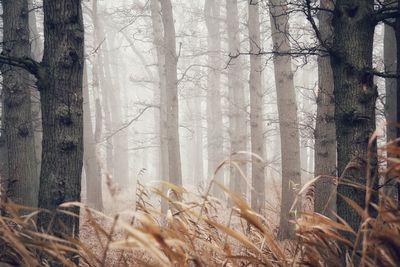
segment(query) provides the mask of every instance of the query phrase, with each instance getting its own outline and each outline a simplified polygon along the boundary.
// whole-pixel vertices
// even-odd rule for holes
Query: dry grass
[[[82,209],[81,232],[80,240],[65,240],[37,231],[33,220],[38,211],[33,211],[28,215],[22,217],[17,215],[22,207],[10,203],[5,206],[8,216],[0,217],[0,244],[2,245],[0,262],[8,263],[14,266],[41,266],[46,265],[38,260],[37,254],[46,254],[56,258],[67,266],[76,266],[65,256],[70,252],[80,253],[80,266],[342,266],[339,249],[348,246],[354,253],[347,256],[346,263],[351,267],[355,261],[360,266],[397,266],[400,261],[400,213],[396,201],[386,196],[381,192],[380,202],[374,206],[378,213],[377,217],[370,217],[367,212],[349,199],[346,200],[362,218],[362,225],[357,233],[339,218],[335,221],[317,213],[309,212],[300,213],[296,223],[297,240],[282,242],[277,241],[275,227],[268,219],[254,212],[243,199],[220,185],[235,206],[229,209],[217,200],[205,194],[195,194],[186,192],[183,188],[172,188],[182,196],[180,201],[169,199],[170,209],[165,217],[159,213],[159,208],[152,205],[150,200],[155,194],[165,198],[157,189],[149,189],[139,186],[136,207],[137,211],[132,217],[109,216],[91,209],[79,203],[68,203],[59,208],[78,206]],[[344,237],[343,232],[349,233],[358,241],[352,242]],[[300,193],[306,192],[311,183],[307,183]]]

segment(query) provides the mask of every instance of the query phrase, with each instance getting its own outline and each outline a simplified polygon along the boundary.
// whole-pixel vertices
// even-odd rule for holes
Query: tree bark
[[[229,111],[229,128],[231,147],[231,154],[247,150],[247,116],[245,108],[245,93],[243,81],[243,64],[241,56],[234,58],[240,51],[240,39],[239,18],[237,0],[226,0],[226,10],[227,14],[226,19],[228,38],[229,53],[232,58],[228,70],[229,104],[230,102]],[[232,164],[230,171],[230,189],[243,197],[246,197],[247,190],[246,181],[242,176],[236,166]],[[247,176],[247,170],[246,157],[242,155],[236,155],[231,157],[231,160],[236,162],[241,169],[245,176]]]
[[[42,147],[42,123],[40,103],[40,93],[37,89],[35,82],[36,82],[36,78],[32,76],[31,83],[31,90],[32,122],[34,131],[35,147],[37,170],[38,178],[40,174],[41,159]],[[31,45],[31,57],[38,62],[42,60],[43,52],[43,44],[38,31],[37,22],[35,11],[36,4],[35,6],[32,0],[28,0],[29,16],[30,35]]]
[[[400,75],[400,18],[397,16],[395,20],[395,26],[396,48],[397,62],[396,71],[397,75]],[[396,111],[396,123],[400,123],[400,77],[398,77],[396,81]],[[400,185],[397,180],[397,196],[398,204],[400,207]],[[400,129],[397,125],[396,137],[399,138],[400,136]],[[398,0],[397,4],[398,10],[400,7],[400,0]]]
[[[264,132],[263,121],[263,101],[262,78],[263,71],[260,52],[262,48],[261,40],[259,6],[255,1],[249,0],[248,13],[248,24],[250,53],[250,75],[249,79],[250,89],[250,113],[251,135],[251,152],[256,155],[262,158],[265,158],[264,140],[263,136]],[[252,162],[252,188],[251,203],[252,209],[259,213],[264,212],[265,204],[265,186],[264,163],[255,157],[253,155]]]
[[[221,47],[220,16],[221,6],[218,0],[205,0],[205,20],[208,33],[207,38],[207,60],[208,64],[207,79],[207,143],[208,165],[208,176],[210,180],[215,175],[215,181],[221,184],[224,184],[224,174],[222,169],[217,173],[215,173],[219,164],[221,164],[224,158],[223,149],[223,127],[221,101],[221,90],[220,86],[221,82]],[[218,186],[214,185],[212,188],[212,195],[220,199],[224,199],[224,193]]]
[[[169,181],[174,184],[180,186],[182,185],[181,160],[180,153],[179,130],[179,107],[177,81],[177,66],[178,58],[176,52],[176,37],[171,0],[160,0],[161,4],[162,20],[164,28],[165,60],[165,64],[164,68],[166,81],[166,97],[167,119],[168,154],[169,170]]]
[[[351,226],[357,232],[362,218],[358,214],[341,196],[348,197],[361,207],[365,207],[366,191],[347,184],[353,183],[359,186],[374,186],[377,182],[377,176],[376,141],[372,142],[369,148],[369,139],[375,129],[375,107],[377,95],[377,90],[373,80],[373,75],[364,70],[372,70],[372,58],[374,30],[375,26],[372,20],[374,11],[374,0],[336,0],[334,15],[332,23],[334,31],[333,48],[331,59],[334,81],[335,113],[337,144],[337,151],[338,173],[341,179],[337,188],[338,195],[337,204],[337,214]],[[345,237],[350,239],[355,238],[344,232]],[[371,201],[376,202],[376,195],[373,193]]]
[[[317,108],[316,126],[315,131],[315,162],[314,177],[322,176],[315,184],[315,188],[314,211],[325,215],[333,219],[335,218],[334,214],[336,206],[336,188],[335,181],[332,177],[336,177],[336,133],[334,117],[335,104],[333,92],[334,86],[332,69],[330,63],[330,57],[327,55],[322,55],[318,57],[318,85]],[[332,29],[332,16],[330,12],[320,10],[318,15],[319,23],[319,29],[322,41],[326,46],[331,46],[333,34]],[[327,1],[321,1],[321,8],[330,10],[333,9],[333,2]]]
[[[38,227],[61,237],[79,237],[79,208],[69,208],[68,210],[77,216],[72,216],[57,210],[60,204],[71,201],[80,201],[83,154],[83,112],[82,85],[84,62],[84,31],[81,4],[81,0],[69,0],[61,1],[43,0],[44,17],[44,34],[45,40],[43,60],[38,74],[39,78],[38,87],[41,93],[41,103],[43,122],[43,144],[39,197],[39,207],[53,212],[53,214],[45,213],[40,213],[38,217]],[[75,256],[71,254],[71,259]]]
[[[34,131],[32,123],[31,94],[30,87],[32,81],[30,73],[23,69],[7,65],[2,65],[1,71],[3,76],[3,122],[7,154],[6,177],[5,175],[7,195],[12,201],[25,206],[37,207],[38,203],[39,179],[37,170],[35,150]],[[30,37],[29,32],[29,20],[28,1],[24,0],[2,1],[3,13],[3,55],[10,57],[30,57],[31,53]]]
[[[291,221],[295,219],[295,211],[290,209],[295,201],[296,193],[295,187],[299,188],[301,184],[301,172],[299,136],[297,106],[293,77],[291,58],[289,54],[291,50],[289,39],[289,18],[286,12],[287,8],[285,0],[270,0],[270,15],[272,34],[273,50],[276,54],[274,57],[274,69],[277,94],[277,98],[281,144],[282,178],[282,194],[279,231],[278,236],[279,240],[294,238],[294,225]],[[299,205],[294,209],[299,209]]]

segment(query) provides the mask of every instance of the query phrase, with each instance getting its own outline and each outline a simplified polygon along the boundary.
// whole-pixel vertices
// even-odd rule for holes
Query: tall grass
[[[377,217],[370,217],[368,213],[350,199],[345,199],[362,218],[361,227],[357,232],[339,218],[332,220],[320,214],[307,211],[299,213],[295,222],[297,235],[295,240],[280,242],[276,239],[275,227],[268,218],[253,211],[242,198],[219,185],[234,205],[229,209],[217,199],[205,194],[188,193],[185,189],[174,186],[174,190],[179,192],[182,198],[169,198],[154,188],[147,188],[138,185],[137,210],[131,217],[110,216],[91,209],[80,203],[67,203],[61,206],[60,210],[73,206],[80,206],[82,213],[81,238],[65,240],[41,231],[35,225],[35,217],[39,211],[31,210],[28,215],[20,216],[19,210],[25,208],[12,203],[6,203],[3,207],[7,215],[0,217],[0,264],[8,264],[12,266],[46,266],[46,262],[41,262],[39,255],[47,255],[68,266],[77,266],[67,257],[71,252],[80,254],[80,266],[342,266],[345,259],[348,266],[354,266],[355,261],[360,266],[398,266],[400,261],[400,213],[396,201],[380,192],[380,202],[372,205],[377,211]],[[152,205],[150,199],[156,193],[169,201],[170,209],[166,215],[160,214],[158,207]],[[354,253],[348,255],[343,259],[340,251],[344,246]],[[306,192],[312,183],[307,183],[300,193]],[[393,159],[388,159],[395,163],[400,166],[400,161]],[[345,238],[349,233],[353,237],[351,241]]]

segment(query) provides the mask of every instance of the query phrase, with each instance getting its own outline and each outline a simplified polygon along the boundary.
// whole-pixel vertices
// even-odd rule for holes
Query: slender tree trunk
[[[102,190],[102,179],[101,170],[97,156],[96,149],[96,143],[93,131],[90,106],[87,76],[86,69],[84,75],[83,93],[84,131],[84,164],[86,180],[86,192],[87,202],[89,206],[96,209],[100,211],[103,209]]]
[[[153,32],[153,43],[156,49],[157,59],[157,65],[159,88],[160,92],[159,103],[159,126],[160,148],[160,155],[159,153],[160,161],[160,180],[164,180],[167,181],[169,177],[168,142],[167,132],[166,130],[168,126],[167,117],[166,92],[166,86],[165,69],[164,71],[165,63],[165,52],[164,45],[163,28],[161,16],[161,9],[159,0],[151,0],[151,13]],[[163,213],[165,214],[168,208],[168,206],[164,198],[162,198],[161,203]]]
[[[177,81],[177,66],[178,58],[176,52],[175,28],[173,16],[172,5],[170,0],[161,0],[162,21],[164,28],[165,56],[165,67],[164,67],[166,82],[166,96],[167,118],[168,153],[169,165],[169,180],[170,182],[179,186],[182,185],[181,160],[180,155],[179,130],[179,113]]]
[[[224,182],[224,174],[222,170],[217,173],[215,173],[219,164],[221,164],[224,158],[223,149],[223,128],[220,89],[221,77],[221,43],[220,20],[220,14],[221,6],[218,0],[205,0],[205,19],[208,32],[207,39],[208,60],[207,83],[207,129],[208,173],[208,177],[211,178],[215,175],[215,180],[222,185]],[[219,187],[214,185],[212,188],[212,195],[223,200],[224,197],[223,191]]]
[[[43,120],[43,145],[39,197],[39,207],[54,212],[53,214],[45,213],[40,213],[38,217],[38,227],[62,237],[79,237],[79,208],[72,208],[68,210],[77,216],[73,216],[56,211],[60,204],[71,201],[80,201],[83,154],[83,112],[82,85],[84,62],[84,31],[81,4],[81,0],[66,0],[62,2],[47,0],[43,0],[44,16],[44,30],[45,44],[43,61],[38,73],[39,79],[38,86],[41,93],[41,104]],[[55,262],[52,266],[59,266]],[[78,258],[73,260],[77,262]]]
[[[32,115],[32,120],[34,131],[35,148],[37,168],[38,178],[40,174],[41,159],[42,147],[42,122],[40,104],[40,93],[37,89],[35,84],[36,78],[32,76],[31,83],[31,93]],[[31,57],[35,60],[39,62],[42,60],[43,52],[43,46],[38,29],[35,11],[35,7],[33,4],[33,0],[28,0],[29,16],[30,33],[31,47]]]
[[[278,53],[274,57],[274,67],[277,96],[281,142],[282,178],[282,194],[279,231],[278,238],[282,240],[294,237],[294,225],[291,221],[295,219],[295,212],[290,210],[294,202],[296,195],[295,187],[299,188],[301,184],[300,151],[298,121],[297,106],[292,67],[290,53],[291,49],[289,41],[289,18],[286,12],[287,8],[285,0],[270,0],[270,13],[273,47],[275,53]],[[295,208],[298,209],[299,205]]]
[[[396,45],[397,62],[396,71],[397,75],[400,75],[400,19],[398,16],[395,20],[395,29]],[[398,77],[396,81],[396,101],[396,122],[399,123],[400,121],[400,77]],[[400,207],[400,185],[397,181],[397,196],[398,204]],[[397,125],[396,137],[399,138],[400,136],[400,129]],[[398,0],[397,3],[398,10],[400,10],[400,0]]]
[[[196,98],[193,99],[192,104],[193,102],[194,120],[194,142],[193,146],[194,150],[194,170],[193,177],[194,181],[193,185],[197,186],[204,181],[203,153],[203,135],[202,116],[202,112],[200,95],[201,91],[199,87],[196,88],[197,93]]]
[[[396,79],[387,78],[385,81],[386,100],[385,107],[386,119],[387,125],[386,129],[387,139],[388,142],[395,140],[397,137],[397,122],[398,124],[397,115],[397,84]],[[395,30],[392,26],[385,24],[384,27],[384,58],[385,72],[390,73],[396,73],[397,69],[397,49],[396,34]],[[396,196],[395,174],[389,173],[386,178],[384,190],[387,196],[397,197]],[[388,157],[396,157],[396,155],[391,155],[388,152]],[[388,0],[385,2],[393,2]],[[396,22],[393,19],[392,22]]]
[[[265,154],[263,133],[264,135],[263,118],[263,101],[262,78],[263,71],[260,52],[262,48],[261,42],[259,6],[255,1],[249,0],[248,22],[250,53],[250,76],[249,80],[250,86],[250,113],[251,135],[251,150],[253,154],[255,154],[264,159]],[[264,212],[265,202],[265,186],[264,163],[253,156],[252,161],[252,186],[251,205],[254,210],[259,213]]]
[[[233,153],[247,150],[247,122],[247,115],[245,109],[245,96],[244,85],[242,81],[243,77],[243,63],[242,58],[238,57],[239,58],[232,58],[228,71],[228,79],[230,110],[229,108],[230,118],[230,125],[231,153]],[[226,0],[226,9],[227,15],[226,20],[228,37],[229,53],[232,57],[236,55],[240,52],[240,39],[239,18],[237,0]],[[242,176],[236,166],[231,165],[230,186],[231,190],[243,196],[246,196],[247,188],[245,179]],[[236,161],[241,168],[245,176],[247,175],[247,171],[246,156],[241,155],[232,156],[232,161]]]
[[[323,214],[333,219],[336,205],[336,189],[335,180],[329,176],[336,177],[336,133],[334,117],[335,104],[333,92],[334,88],[333,76],[329,55],[323,55],[318,57],[318,85],[317,108],[317,113],[315,133],[315,165],[314,176],[322,175],[320,179],[316,182],[314,205],[314,210],[319,213]],[[331,12],[321,11],[318,15],[319,23],[319,30],[321,34],[322,41],[327,45],[332,45],[332,17]],[[333,3],[329,1],[321,1],[321,8],[328,9],[333,9]]]
[[[375,129],[375,107],[377,95],[377,90],[373,80],[373,75],[363,71],[372,69],[372,58],[374,30],[375,26],[371,20],[374,10],[374,0],[336,0],[334,15],[332,23],[334,31],[333,52],[331,59],[334,81],[335,113],[337,144],[337,151],[338,173],[341,179],[337,188],[338,195],[337,202],[337,214],[351,226],[356,232],[359,228],[361,219],[357,212],[340,196],[350,198],[361,207],[365,207],[365,190],[349,185],[349,183],[354,183],[360,186],[376,185],[377,179],[376,141],[372,142],[369,149],[369,139]],[[376,201],[375,194],[373,194],[372,202]],[[348,234],[344,233],[347,238],[354,238]]]
[[[39,179],[37,171],[34,136],[34,132],[32,122],[32,116],[30,86],[32,81],[30,73],[23,69],[6,65],[3,65],[1,69],[3,77],[3,123],[7,153],[6,184],[7,196],[13,201],[19,204],[28,206],[37,207],[38,203],[38,199]],[[30,57],[31,51],[29,28],[28,1],[24,0],[2,1],[3,13],[3,55],[11,57]]]

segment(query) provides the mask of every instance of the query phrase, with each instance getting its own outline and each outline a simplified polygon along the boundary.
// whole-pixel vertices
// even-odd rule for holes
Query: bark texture
[[[373,75],[364,70],[372,70],[373,39],[375,26],[372,21],[374,9],[374,0],[336,0],[333,21],[334,36],[331,63],[334,79],[335,114],[337,145],[338,174],[341,178],[338,186],[337,213],[343,219],[357,232],[361,219],[358,214],[341,196],[350,198],[361,207],[365,207],[366,191],[347,184],[352,183],[362,186],[374,185],[377,181],[376,156],[376,142],[372,142],[369,149],[369,139],[375,129],[375,106],[377,95],[377,89],[373,81]],[[377,201],[373,194],[372,201]]]
[[[289,39],[289,18],[286,12],[287,8],[285,0],[270,0],[270,16],[272,33],[273,51],[276,53],[274,57],[274,65],[275,81],[277,93],[277,98],[281,144],[282,178],[282,193],[280,221],[278,237],[280,240],[294,238],[294,225],[291,221],[295,219],[295,210],[290,210],[297,194],[295,188],[299,188],[301,184],[301,172],[300,151],[297,106],[292,67],[291,58],[289,54],[291,50]]]
[[[162,20],[164,29],[165,59],[165,63],[164,67],[166,82],[166,96],[167,122],[168,153],[169,173],[169,180],[170,182],[179,186],[182,185],[181,158],[180,155],[179,128],[179,110],[177,80],[177,64],[178,60],[176,52],[176,37],[171,0],[161,0],[161,4]]]
[[[38,199],[39,179],[37,171],[35,148],[34,131],[32,123],[31,95],[30,86],[32,83],[32,78],[28,71],[23,69],[6,65],[2,65],[1,71],[3,78],[3,115],[2,115],[7,155],[6,171],[4,179],[8,197],[16,203],[28,206],[37,207],[38,203]],[[3,50],[2,55],[10,57],[18,57],[22,58],[31,56],[31,50],[29,28],[29,18],[28,1],[24,0],[6,0],[2,1],[3,13]]]
[[[259,157],[264,158],[265,154],[263,132],[264,134],[263,119],[263,101],[262,78],[263,71],[260,52],[262,47],[261,43],[260,24],[259,6],[257,2],[253,0],[249,0],[248,13],[248,24],[250,53],[250,75],[249,79],[250,91],[250,113],[251,135],[251,152]],[[264,211],[265,203],[265,188],[264,163],[255,157],[253,155],[252,162],[252,185],[251,206],[256,212],[261,213]]]
[[[220,86],[221,82],[221,27],[220,23],[221,7],[219,1],[213,0],[205,0],[205,20],[208,33],[207,38],[208,67],[207,76],[207,144],[208,166],[208,176],[210,180],[215,174],[215,181],[221,184],[224,184],[224,176],[223,169],[216,173],[219,164],[221,164],[224,158],[223,153],[223,127],[221,103],[221,90]],[[212,188],[212,195],[220,199],[224,198],[223,192],[218,186],[214,185]]]
[[[45,213],[40,213],[38,217],[38,226],[44,230],[51,232],[58,236],[79,236],[79,208],[72,208],[68,210],[78,216],[68,215],[57,210],[60,204],[71,201],[80,201],[82,164],[83,160],[83,106],[82,91],[84,60],[83,54],[84,48],[84,32],[80,0],[69,0],[61,1],[43,0],[44,15],[44,35],[45,39],[43,60],[38,74],[39,78],[38,86],[41,93],[41,103],[43,122],[42,164],[40,178],[39,207],[54,212],[53,214]]]
[[[314,211],[325,215],[333,219],[336,205],[336,198],[335,194],[336,190],[335,180],[331,177],[336,177],[336,133],[334,117],[335,104],[333,92],[334,86],[332,69],[330,63],[329,54],[318,56],[318,83],[317,112],[315,133],[315,162],[314,177],[322,176],[315,185]],[[318,15],[319,23],[319,29],[323,45],[329,48],[332,44],[332,39],[333,35],[332,28],[332,16],[330,12],[320,10]],[[333,9],[333,3],[329,1],[321,1],[321,8],[330,10]]]

